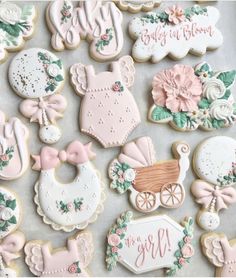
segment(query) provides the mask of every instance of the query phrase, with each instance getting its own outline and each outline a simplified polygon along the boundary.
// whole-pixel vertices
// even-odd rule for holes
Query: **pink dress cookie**
[[[138,108],[134,98],[129,89],[133,84],[135,71],[133,61],[130,56],[124,56],[117,61],[112,63],[111,71],[103,72],[96,74],[94,70],[93,66],[85,66],[82,64],[76,64],[72,66],[70,71],[71,75],[71,80],[77,93],[83,97],[80,110],[80,125],[81,131],[92,136],[98,140],[105,148],[123,145],[129,135],[140,122],[140,116]]]

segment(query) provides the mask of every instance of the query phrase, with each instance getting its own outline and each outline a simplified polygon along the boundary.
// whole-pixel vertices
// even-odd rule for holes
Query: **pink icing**
[[[155,104],[163,107],[167,107],[171,112],[179,112],[181,111],[192,112],[198,109],[197,104],[200,99],[202,92],[202,86],[199,78],[195,75],[192,67],[183,65],[176,65],[172,68],[167,70],[163,70],[155,76],[152,83],[153,87],[152,94]]]
[[[181,250],[181,252],[184,258],[189,258],[193,256],[194,254],[194,249],[192,245],[188,243],[186,244],[185,244]]]
[[[184,14],[184,10],[180,7],[177,5],[173,5],[173,6],[168,8],[165,10],[166,14],[168,14],[169,17],[168,18],[169,22],[173,22],[171,23],[176,24],[183,22],[185,18]]]
[[[110,234],[108,237],[108,244],[112,246],[118,246],[120,242],[120,237],[116,234]]]

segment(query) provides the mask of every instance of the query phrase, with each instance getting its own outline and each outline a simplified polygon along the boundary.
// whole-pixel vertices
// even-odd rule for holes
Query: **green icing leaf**
[[[205,71],[203,72],[207,71],[206,72],[210,71],[210,67],[208,63],[205,63],[201,66],[200,71]]]
[[[224,126],[224,121],[222,120],[213,119],[212,122],[212,126],[217,129],[218,129]]]
[[[55,78],[56,82],[57,80],[58,82],[63,81],[63,76],[61,75],[57,75]]]
[[[168,118],[172,118],[172,114],[171,113],[167,108],[159,106],[156,106],[153,110],[151,116],[151,117],[154,121],[158,121],[163,120]]]
[[[186,124],[188,119],[187,118],[186,114],[182,112],[177,113],[173,114],[173,120],[177,127],[182,128],[184,128]]]
[[[7,200],[6,203],[6,207],[8,207],[12,209],[13,210],[15,210],[16,206],[16,200],[15,199],[13,200]]]
[[[225,99],[226,100],[230,97],[231,93],[231,91],[230,90],[226,90],[226,91],[223,97],[219,99]]]
[[[198,103],[198,107],[201,109],[205,109],[209,108],[210,104],[210,103],[206,98],[202,98]]]
[[[222,81],[226,87],[227,88],[229,87],[234,83],[236,75],[236,70],[232,70],[232,71],[223,72],[218,75],[217,78],[218,79]]]
[[[16,218],[17,217],[13,216],[7,221],[12,224],[16,224],[17,222]]]

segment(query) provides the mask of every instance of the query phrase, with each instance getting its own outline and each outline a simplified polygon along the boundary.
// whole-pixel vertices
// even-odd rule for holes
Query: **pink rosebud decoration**
[[[116,232],[116,234],[121,235],[123,233],[122,229],[117,229]]]
[[[120,242],[120,237],[116,234],[110,234],[108,237],[108,244],[112,246],[118,246]]]
[[[181,250],[181,252],[184,258],[189,258],[193,256],[194,254],[194,249],[192,245],[190,244],[185,244]]]
[[[184,242],[186,243],[190,243],[191,241],[191,237],[187,236],[184,238]]]
[[[179,261],[178,261],[181,266],[182,264],[182,266],[186,263],[185,259],[181,257],[180,259],[179,257]]]
[[[118,84],[114,84],[112,87],[113,91],[119,92],[120,90],[120,86]]]
[[[167,15],[168,13],[168,21],[176,25],[177,24],[181,23],[185,19],[184,10],[182,8],[177,5],[172,5],[174,6],[167,8],[165,11]]]
[[[7,161],[8,160],[8,156],[6,155],[1,155],[0,158],[2,161]]]
[[[68,210],[71,211],[72,211],[74,207],[73,203],[68,203],[67,206]]]
[[[196,76],[192,67],[183,65],[176,65],[170,69],[164,70],[159,73],[154,77],[152,85],[153,87],[152,94],[154,102],[156,105],[168,108],[172,112],[178,112],[182,111],[187,112],[193,112],[199,109],[197,105],[200,100],[202,92],[202,85],[200,79]]]
[[[112,253],[116,253],[118,250],[118,248],[114,246],[113,248],[112,246]]]
[[[109,36],[107,34],[103,34],[101,37],[102,40],[105,41],[109,40]]]
[[[68,269],[69,272],[72,273],[76,273],[77,272],[77,268],[76,264],[72,264]]]

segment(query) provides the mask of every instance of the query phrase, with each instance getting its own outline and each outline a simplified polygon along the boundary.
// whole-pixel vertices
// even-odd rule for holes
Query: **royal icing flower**
[[[59,75],[61,71],[59,67],[55,64],[50,64],[47,68],[47,72],[51,77],[55,77]]]
[[[68,210],[71,211],[72,211],[74,207],[73,203],[68,203],[67,206]]]
[[[205,81],[204,80],[203,90],[203,94],[208,100],[213,101],[219,98],[223,97],[226,91],[226,88],[223,82],[220,80],[216,78],[211,78]]]
[[[116,232],[117,235],[121,235],[123,232],[123,230],[121,229],[117,229]]]
[[[112,249],[112,253],[117,253],[118,249],[118,248],[114,246],[115,247],[112,247],[111,251]]]
[[[234,110],[233,107],[232,102],[231,104],[228,100],[222,99],[217,99],[219,100],[215,100],[210,106],[210,113],[211,117],[216,119],[219,120],[223,120],[227,122],[231,120],[230,119],[233,115]]]
[[[194,249],[192,245],[188,243],[186,243],[181,250],[181,252],[184,258],[189,258],[193,256],[194,254]]]
[[[112,86],[112,90],[116,92],[120,92],[124,91],[124,87],[122,85],[120,81],[116,81]]]
[[[173,5],[173,6],[166,9],[165,12],[168,16],[168,21],[176,25],[177,24],[181,23],[185,19],[184,10],[180,7],[177,5]]]
[[[22,12],[21,9],[21,8],[14,4],[9,2],[5,2],[5,3],[0,4],[0,20],[2,23],[14,25],[18,22],[20,21]]]
[[[116,234],[110,234],[108,237],[108,244],[112,246],[118,246],[120,242],[120,237]]]
[[[186,243],[190,243],[191,241],[191,237],[190,236],[186,236],[184,239],[185,244]]]
[[[124,172],[124,179],[127,181],[131,182],[135,180],[136,173],[135,173],[134,169],[130,169],[132,168],[128,169]]]
[[[108,41],[109,39],[109,38],[108,34],[103,34],[101,37],[102,40],[104,41]]]
[[[180,265],[184,265],[186,263],[185,259],[181,257],[180,259],[179,257],[179,261],[178,261]]]
[[[70,267],[68,269],[69,272],[72,273],[76,273],[77,271],[77,265],[75,264],[74,264],[70,265]]]
[[[152,93],[153,99],[156,105],[168,108],[171,112],[181,112],[179,111],[188,112],[192,112],[198,110],[198,106],[197,105],[201,97],[202,91],[202,86],[201,82],[197,76],[196,76],[192,67],[183,65],[176,65],[172,68],[159,73],[154,77],[153,82],[153,88]]]
[[[5,221],[9,220],[13,215],[13,212],[11,208],[10,208],[4,207],[6,208],[1,209],[0,214],[1,219]]]
[[[5,153],[4,155],[0,155],[0,159],[3,161],[8,161],[8,157]]]

